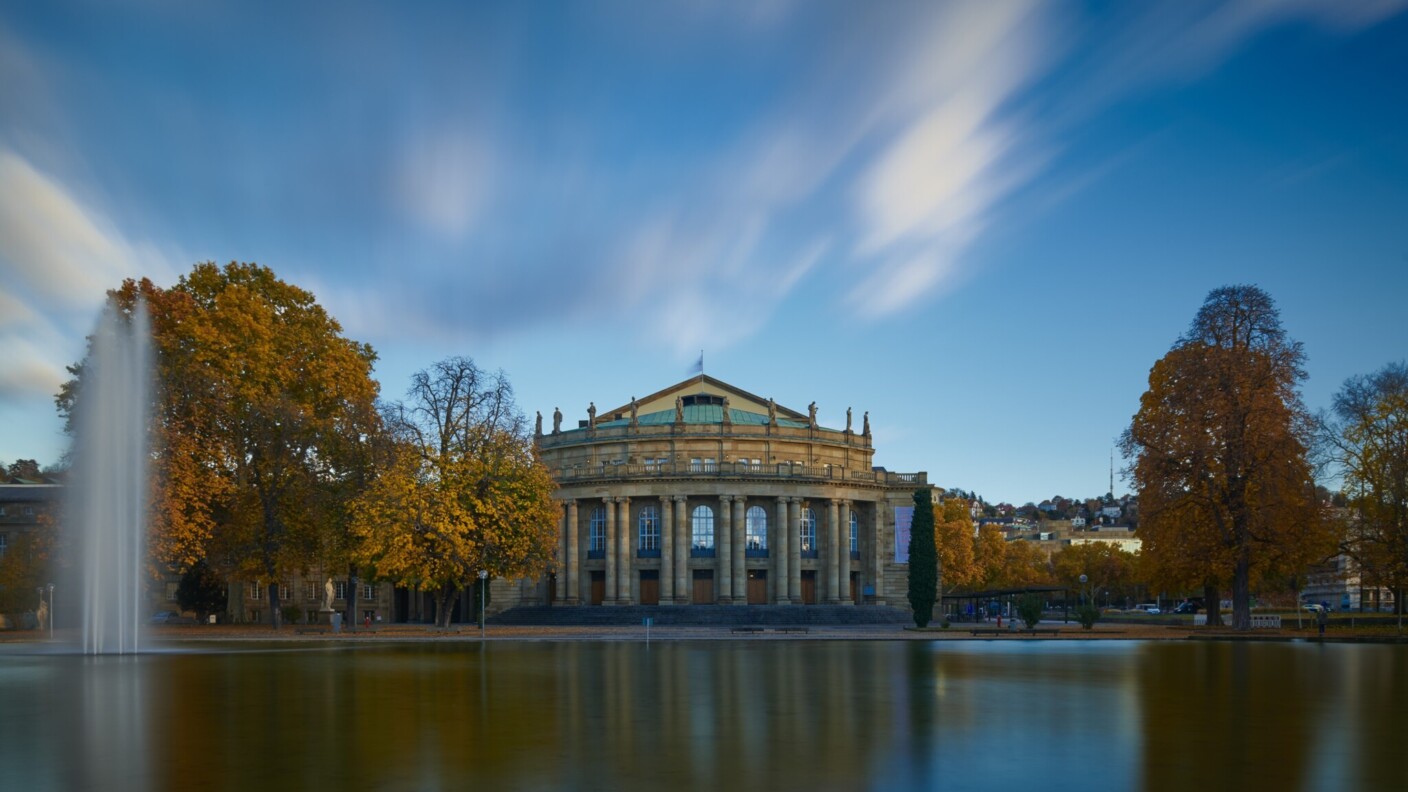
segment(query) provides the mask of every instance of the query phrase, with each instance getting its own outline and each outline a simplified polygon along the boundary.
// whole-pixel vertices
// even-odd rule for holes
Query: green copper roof
[[[684,423],[689,424],[721,424],[723,408],[719,405],[688,405],[683,407]],[[643,426],[670,425],[676,421],[674,409],[638,415],[638,423]],[[767,416],[737,409],[729,409],[731,423],[753,425],[764,425],[768,423]],[[628,426],[630,422],[628,414],[620,419],[597,423],[598,428],[619,427]],[[776,424],[781,427],[798,428],[807,428],[806,422],[780,418]]]

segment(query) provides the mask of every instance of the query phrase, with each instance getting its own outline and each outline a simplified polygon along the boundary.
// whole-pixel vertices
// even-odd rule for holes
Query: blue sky
[[[1308,351],[1307,404],[1322,409],[1345,378],[1408,356],[1408,20],[1404,2],[1060,3],[746,3],[417,4],[414,13],[372,3],[192,4],[153,0],[127,3],[9,3],[0,8],[0,459],[57,460],[65,443],[51,397],[92,326],[105,290],[134,275],[170,285],[196,261],[257,261],[316,294],[355,339],[375,346],[384,396],[400,397],[412,372],[452,353],[507,370],[524,410],[585,418],[586,403],[615,404],[683,379],[702,348],[708,373],[799,410],[815,399],[823,425],[843,425],[846,407],[871,414],[880,464],[1012,503],[1105,491],[1111,446],[1137,408],[1149,368],[1185,328],[1211,288],[1254,282],[1277,299],[1286,328]]]

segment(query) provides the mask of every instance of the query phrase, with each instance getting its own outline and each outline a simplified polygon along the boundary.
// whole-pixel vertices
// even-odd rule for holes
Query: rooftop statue
[[[561,430],[562,414],[559,408],[555,407],[554,409],[552,434],[559,434]]]

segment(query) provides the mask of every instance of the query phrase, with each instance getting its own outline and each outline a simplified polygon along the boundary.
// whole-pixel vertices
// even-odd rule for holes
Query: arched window
[[[801,511],[801,522],[799,535],[800,545],[800,552],[803,557],[817,557],[816,532],[816,515],[814,510],[809,507]]]
[[[604,507],[596,507],[592,512],[589,525],[589,543],[588,548],[589,556],[596,553],[598,557],[604,555],[606,538],[606,516]]]
[[[647,506],[641,509],[639,517],[639,544],[638,549],[645,551],[652,551],[660,549],[660,524],[658,510],[652,506]]]
[[[748,509],[746,513],[746,530],[745,549],[751,551],[767,551],[767,512],[761,507],[755,506]]]
[[[710,507],[702,505],[696,507],[692,512],[692,550],[714,550],[714,513]]]
[[[858,555],[859,551],[858,541],[859,527],[858,513],[852,509],[849,518],[849,552],[854,555]]]

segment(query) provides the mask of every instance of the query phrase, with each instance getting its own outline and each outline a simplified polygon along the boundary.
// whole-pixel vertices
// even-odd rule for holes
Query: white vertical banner
[[[895,519],[895,563],[907,564],[912,522],[914,510],[914,506],[894,507]]]

